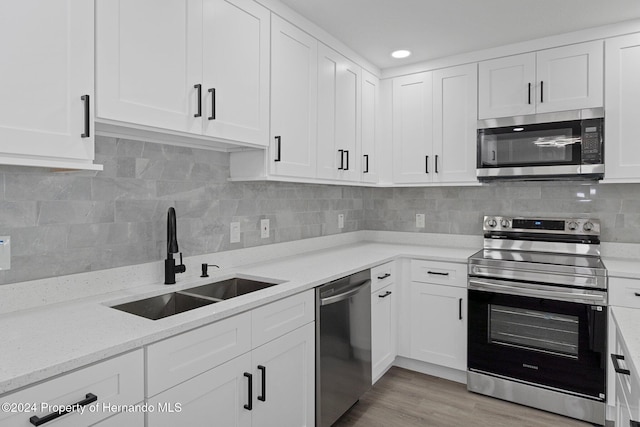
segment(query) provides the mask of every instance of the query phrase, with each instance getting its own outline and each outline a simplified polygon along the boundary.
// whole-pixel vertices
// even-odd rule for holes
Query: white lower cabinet
[[[616,369],[613,373],[615,380],[615,426],[637,426],[640,421],[640,377],[629,361],[632,356],[627,347],[623,337],[619,330],[615,328],[615,343],[610,351],[611,355],[609,362]],[[636,422],[636,424],[631,424],[631,422]]]
[[[122,407],[141,403],[144,398],[144,369],[143,350],[141,349],[86,367],[3,397],[1,402],[16,406],[16,411],[0,411],[0,426],[27,427],[44,424],[59,427],[75,427],[124,425],[143,426],[143,418],[136,412],[117,414]],[[83,413],[79,410],[53,418],[57,410],[55,406],[72,405],[84,408]],[[22,405],[27,403],[35,405],[27,410]],[[134,423],[127,423],[130,419]]]
[[[397,315],[396,308],[397,302],[396,283],[391,283],[381,289],[371,293],[371,314],[372,318],[371,322],[372,342],[372,380],[374,384],[394,362],[396,354],[396,341]]]

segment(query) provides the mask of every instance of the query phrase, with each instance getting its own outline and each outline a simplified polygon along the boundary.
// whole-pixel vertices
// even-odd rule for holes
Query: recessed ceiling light
[[[393,58],[400,59],[408,57],[411,55],[411,51],[407,50],[397,50],[393,52],[392,51],[391,55]]]
[[[517,132],[522,131],[525,129],[521,127],[515,127],[517,128],[513,128],[513,131]]]

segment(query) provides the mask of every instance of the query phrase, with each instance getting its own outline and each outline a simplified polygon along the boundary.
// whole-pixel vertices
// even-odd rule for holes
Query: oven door
[[[543,296],[545,286],[537,286],[535,291],[527,290],[527,284],[508,293],[502,288],[491,289],[491,280],[470,278],[468,294],[468,366],[470,370],[499,376],[603,401],[605,397],[606,333],[607,306],[592,302],[569,302],[567,297],[553,299]]]

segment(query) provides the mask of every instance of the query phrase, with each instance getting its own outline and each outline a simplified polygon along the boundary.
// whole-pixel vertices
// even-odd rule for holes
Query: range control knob
[[[591,222],[587,222],[583,225],[583,229],[585,232],[589,232],[593,230],[594,224]]]
[[[578,224],[574,221],[572,221],[567,224],[567,228],[572,231],[573,231],[577,230],[578,226]]]
[[[486,221],[487,226],[491,227],[492,228],[496,227],[498,223],[497,222],[495,218],[491,218]]]
[[[508,228],[510,225],[509,220],[505,219],[502,219],[500,223],[502,228]]]

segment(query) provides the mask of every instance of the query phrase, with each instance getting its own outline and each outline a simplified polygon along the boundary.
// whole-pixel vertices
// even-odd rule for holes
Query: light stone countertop
[[[611,308],[614,320],[621,333],[625,344],[629,352],[630,360],[625,359],[628,367],[636,377],[640,377],[640,309],[621,307],[616,306]],[[613,349],[610,349],[609,353],[613,353]]]
[[[174,335],[254,308],[315,287],[326,282],[399,258],[417,258],[466,263],[467,258],[479,249],[472,240],[467,247],[450,240],[457,247],[447,246],[362,241],[298,254],[291,254],[260,263],[219,270],[209,269],[210,277],[205,279],[192,277],[171,287],[160,284],[138,286],[64,302],[26,309],[0,315],[0,340],[2,347],[0,354],[0,394],[4,394],[52,377],[146,345]],[[154,321],[112,309],[107,306],[226,279],[236,274],[251,278],[274,279],[285,282],[269,288],[166,318]]]
[[[602,256],[601,258],[604,265],[607,270],[608,277],[618,277],[636,279],[640,279],[640,258],[635,259],[631,258],[619,258],[606,256]]]

